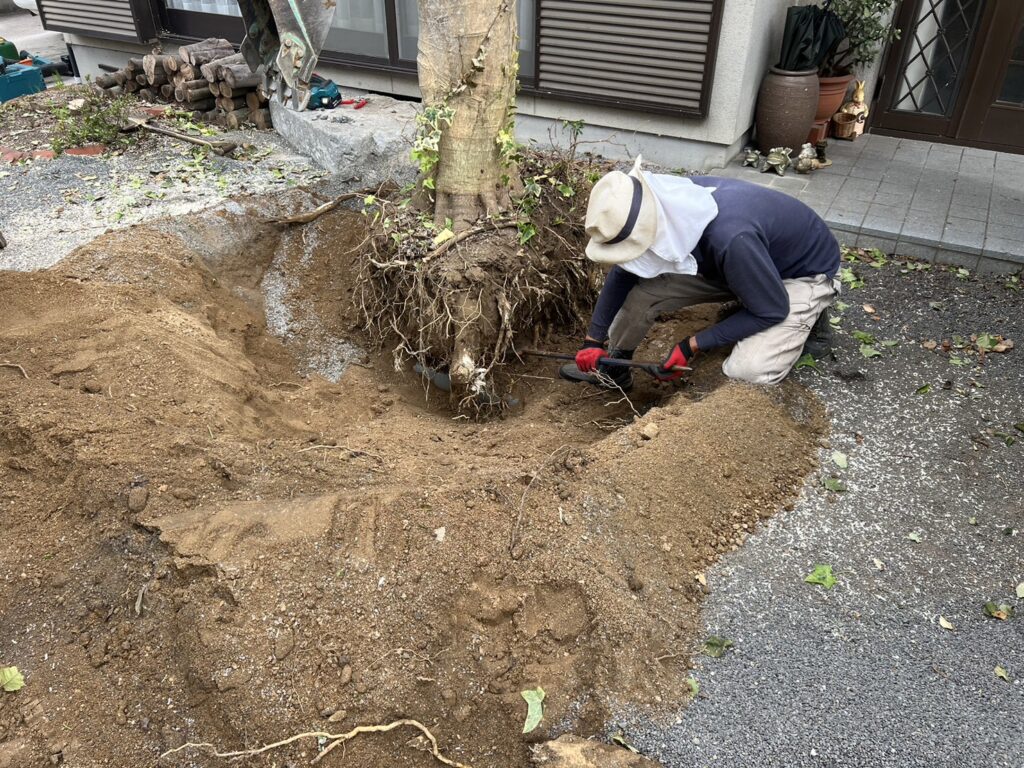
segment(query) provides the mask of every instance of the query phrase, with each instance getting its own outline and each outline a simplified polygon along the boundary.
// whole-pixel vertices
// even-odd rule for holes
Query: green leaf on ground
[[[850,305],[838,299],[833,305],[834,309],[839,312],[843,312],[850,307]]]
[[[998,604],[990,601],[984,605],[984,612],[989,616],[1001,620],[1006,620],[1012,617],[1015,612],[1014,608],[1008,604],[1002,603]]]
[[[976,342],[978,349],[985,351],[992,351],[998,344],[1001,338],[987,333],[983,333],[978,336]]]
[[[1010,681],[1007,671],[1001,666],[997,665],[994,669],[995,676],[1000,678],[1007,682],[1011,682]]]
[[[828,564],[817,564],[811,573],[805,577],[804,581],[807,583],[820,585],[827,589],[831,589],[837,582],[832,570],[832,566]]]
[[[912,532],[907,534],[906,538],[917,543],[921,543],[922,539],[921,535],[917,532]]]
[[[881,352],[873,347],[867,344],[862,344],[860,347],[860,352],[863,357],[868,358],[872,358],[876,357],[881,356]]]
[[[957,356],[951,356],[949,361],[952,365],[963,366],[969,365],[970,361],[964,358]]]
[[[713,635],[706,640],[703,647],[704,654],[714,658],[720,658],[734,645],[731,640],[718,636]]]
[[[919,395],[928,394],[931,390],[931,384],[924,384],[918,388],[915,392],[915,394]]]
[[[881,571],[885,570],[885,563],[881,560],[877,558],[873,558],[873,562],[877,570]]]
[[[1016,595],[1018,599],[1024,599],[1024,582],[1022,582],[1016,586]]]
[[[829,318],[829,322],[832,326],[837,327],[841,325],[843,318],[841,315],[831,315]]]
[[[939,624],[942,628],[950,631],[954,631],[955,629],[954,625],[944,617],[940,615],[939,618]]]
[[[795,369],[807,368],[811,368],[818,372],[819,369],[816,361],[812,354],[807,353],[800,358],[795,365]]]
[[[975,516],[971,516],[968,520],[968,524],[973,526],[977,526],[978,524],[977,517]]]
[[[848,469],[848,458],[846,454],[838,451],[833,451],[832,456],[832,460],[835,465],[841,469]]]
[[[891,348],[899,345],[901,343],[897,340],[882,340],[881,344],[884,347]]]
[[[956,276],[961,279],[966,279],[970,276],[970,272],[967,268],[956,268],[955,272]]]
[[[6,692],[14,692],[19,690],[24,687],[24,677],[17,667],[13,666],[9,667],[4,667],[0,668],[0,688]]]
[[[841,481],[835,478],[827,477],[822,479],[822,484],[824,488],[830,491],[840,493],[845,492],[847,489]]]
[[[528,711],[523,728],[522,733],[528,733],[534,730],[538,726],[542,719],[543,715],[543,703],[545,696],[545,691],[539,686],[535,689],[530,689],[521,691],[521,695],[528,705]]]
[[[700,685],[698,681],[694,677],[690,676],[686,680],[685,682],[689,690],[691,696],[698,696],[700,689]]]
[[[940,311],[944,308],[944,304],[938,301],[934,301],[929,303],[930,308],[936,311]]]
[[[850,334],[857,340],[864,344],[873,345],[876,341],[875,336],[871,333],[855,330]]]
[[[1021,432],[1024,433],[1024,422],[1019,422],[1015,424],[1014,423],[1015,430],[1016,429]]]
[[[840,278],[842,283],[848,286],[852,289],[860,288],[864,286],[864,281],[849,267],[840,267]]]
[[[455,233],[450,229],[444,227],[433,239],[433,245],[437,246],[453,238]]]

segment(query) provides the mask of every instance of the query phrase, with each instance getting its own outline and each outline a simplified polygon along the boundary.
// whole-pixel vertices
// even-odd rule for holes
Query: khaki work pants
[[[785,320],[735,344],[732,352],[723,364],[723,371],[728,377],[758,384],[777,384],[783,380],[801,356],[804,343],[820,313],[832,304],[840,290],[840,279],[818,276],[783,280],[789,296],[790,311]],[[609,345],[610,349],[633,350],[638,347],[659,315],[697,304],[730,301],[736,298],[726,287],[712,283],[699,276],[667,274],[642,280],[632,289],[609,329]]]

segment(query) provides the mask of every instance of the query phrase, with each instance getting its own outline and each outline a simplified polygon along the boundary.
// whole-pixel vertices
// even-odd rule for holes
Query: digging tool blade
[[[642,370],[654,377],[660,379],[664,371],[660,363],[607,357],[603,357],[599,359],[599,364],[615,367],[627,367]],[[523,350],[521,354],[548,359],[566,361],[575,361],[575,355],[534,350]],[[682,372],[693,370],[689,367],[675,366],[669,371]]]
[[[300,111],[305,108],[310,96],[310,82],[321,51],[326,41],[334,16],[337,3],[333,0],[238,0],[246,32],[241,51],[251,69],[262,74],[266,95]]]

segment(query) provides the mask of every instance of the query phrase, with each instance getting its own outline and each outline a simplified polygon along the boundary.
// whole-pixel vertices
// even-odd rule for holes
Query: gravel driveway
[[[1024,422],[1024,348],[990,356],[979,366],[977,356],[924,349],[921,342],[989,332],[1024,341],[1023,293],[1006,288],[1006,278],[977,280],[949,271],[904,271],[892,264],[879,269],[857,264],[866,286],[846,292],[836,361],[796,374],[826,402],[832,418],[831,445],[821,451],[823,475],[813,474],[794,509],[779,516],[708,574],[711,591],[705,610],[706,633],[730,638],[736,646],[721,660],[701,656],[695,675],[702,685],[699,697],[668,730],[624,716],[624,730],[631,743],[668,766],[795,767],[1024,766],[1024,601],[1014,593],[1024,576],[1024,473],[1024,433],[1013,424]],[[830,590],[803,581],[818,563],[831,565],[838,583]],[[1001,622],[983,612],[987,601],[1015,605],[1017,616]],[[874,334],[880,357],[864,358],[853,330]],[[825,491],[821,480],[833,475],[848,488],[843,494]],[[849,457],[845,471],[834,464],[833,450]],[[1009,682],[996,676],[996,666],[1005,668]],[[955,629],[942,628],[940,616]]]

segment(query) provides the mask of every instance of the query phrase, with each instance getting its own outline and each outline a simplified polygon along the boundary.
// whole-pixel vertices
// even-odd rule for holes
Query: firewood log
[[[204,77],[208,80],[213,81],[220,78],[220,68],[244,62],[244,58],[242,54],[238,53],[231,54],[202,64],[200,68]]]
[[[208,39],[192,44],[179,47],[178,53],[184,62],[197,66],[196,61],[196,56],[201,57],[215,51],[223,51],[227,50],[230,52],[222,55],[229,55],[234,50],[232,44],[227,40],[216,38],[206,38]],[[210,60],[210,58],[206,58],[200,64]]]
[[[254,88],[259,83],[261,78],[249,68],[246,63],[223,67],[220,73],[222,79],[228,83],[233,89]]]
[[[249,115],[249,111],[247,108],[243,108],[230,112],[226,113],[225,119],[227,127],[236,131],[243,123],[248,121]]]
[[[254,111],[250,111],[249,116],[250,120],[255,124],[258,129],[263,130],[268,130],[273,128],[272,120],[269,109],[259,109]]]

